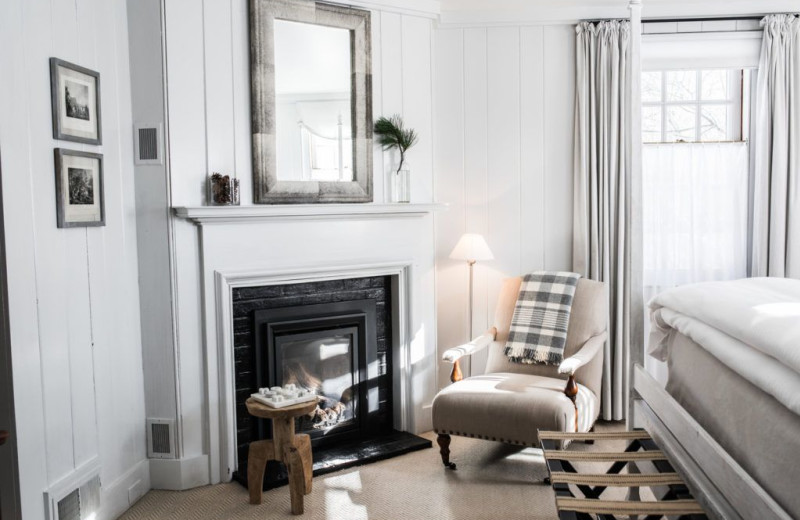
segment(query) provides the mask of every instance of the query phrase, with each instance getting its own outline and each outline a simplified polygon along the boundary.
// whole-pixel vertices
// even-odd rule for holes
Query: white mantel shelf
[[[387,204],[367,203],[365,204],[318,204],[272,205],[214,206],[205,206],[173,207],[174,212],[177,217],[186,219],[199,224],[248,222],[270,220],[317,219],[387,218],[420,217],[433,212],[447,209],[447,204],[439,203],[399,203]]]

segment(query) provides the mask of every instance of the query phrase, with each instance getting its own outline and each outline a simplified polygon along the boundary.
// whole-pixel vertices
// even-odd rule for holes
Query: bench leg
[[[449,461],[450,453],[449,447],[451,440],[451,436],[444,434],[439,434],[437,438],[437,442],[440,448],[440,453],[442,461],[445,467],[452,470],[456,470],[456,464]]]
[[[248,488],[250,500],[250,504],[261,504],[262,498],[263,479],[267,460],[274,456],[274,449],[272,440],[261,440],[250,443],[248,457]]]

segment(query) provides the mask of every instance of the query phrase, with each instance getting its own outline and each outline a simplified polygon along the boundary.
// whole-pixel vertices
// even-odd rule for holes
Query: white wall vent
[[[87,463],[82,465],[69,475],[49,488],[45,495],[45,500],[48,520],[94,520],[100,509],[100,493],[101,485],[99,473],[99,459],[95,458]]]
[[[158,165],[163,164],[162,125],[158,124],[139,124],[134,126],[135,152],[135,164],[140,165]]]
[[[174,421],[170,419],[152,419],[147,419],[148,457],[164,459],[169,458],[175,458]]]

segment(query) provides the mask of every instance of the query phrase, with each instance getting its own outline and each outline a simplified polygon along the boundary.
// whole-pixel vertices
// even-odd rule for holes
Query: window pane
[[[700,124],[701,135],[700,139],[703,141],[721,141],[729,139],[727,129],[727,115],[728,109],[727,105],[703,105],[701,108],[701,119]]]
[[[729,73],[725,70],[712,70],[710,71],[702,71],[701,80],[702,100],[728,100],[728,85]]]
[[[643,142],[660,142],[662,139],[661,133],[662,111],[661,106],[644,106],[642,109],[642,138]]]
[[[684,101],[697,99],[696,82],[697,78],[696,71],[668,71],[666,74],[666,101]]]
[[[643,72],[642,76],[641,90],[642,102],[662,102],[662,72]]]
[[[696,141],[696,106],[692,105],[677,105],[666,107],[666,142],[685,141]]]

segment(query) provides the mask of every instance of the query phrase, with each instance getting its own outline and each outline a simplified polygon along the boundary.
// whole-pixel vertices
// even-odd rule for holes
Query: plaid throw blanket
[[[572,302],[578,280],[580,275],[568,272],[540,272],[529,274],[523,278],[511,323],[509,335],[504,353],[513,362],[527,364],[539,363],[551,365],[562,363]]]

